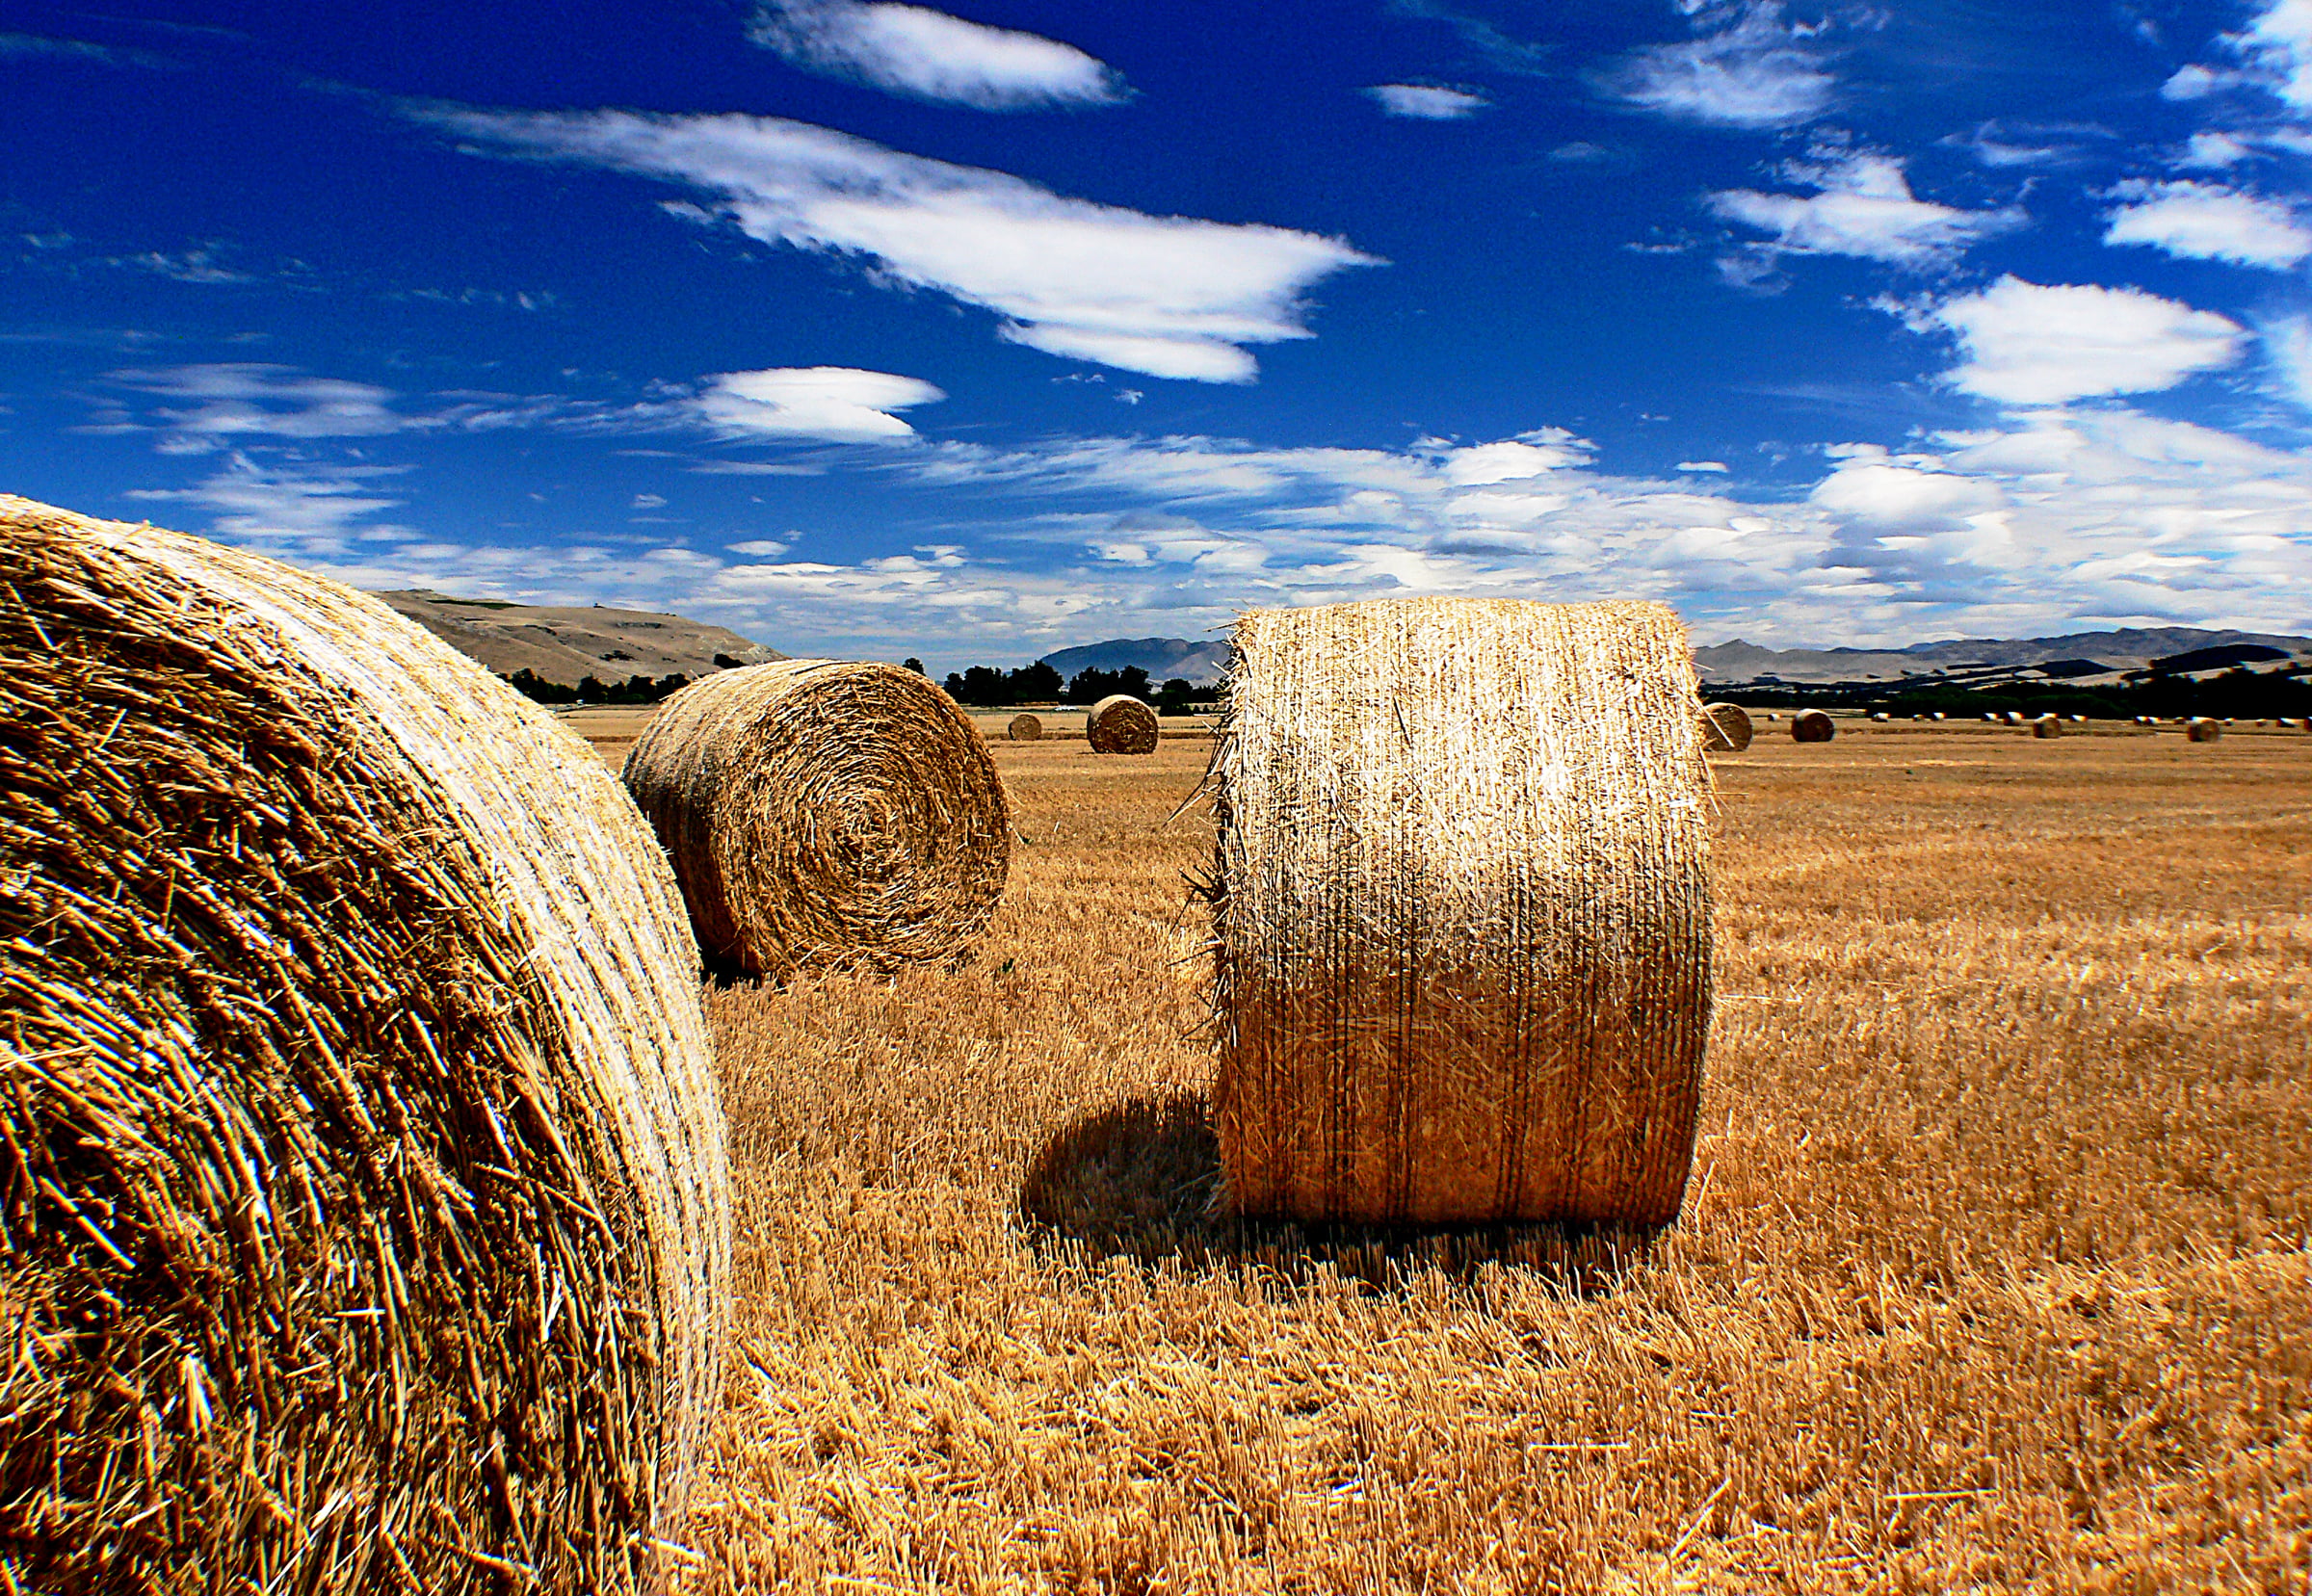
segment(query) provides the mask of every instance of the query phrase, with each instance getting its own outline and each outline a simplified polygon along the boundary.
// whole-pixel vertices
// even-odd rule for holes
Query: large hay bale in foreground
[[[667,850],[702,946],[719,961],[775,980],[797,970],[876,969],[945,961],[965,953],[998,906],[1008,873],[1012,835],[1007,794],[985,744],[970,720],[944,692],[912,670],[887,665],[817,660],[785,660],[715,674],[669,698],[639,738],[623,766],[626,785]]]
[[[2209,718],[2194,718],[2189,721],[2186,728],[2188,741],[2194,743],[2212,743],[2221,739],[2224,729],[2223,723]]]
[[[1013,742],[1034,741],[1040,740],[1043,734],[1042,721],[1035,714],[1023,713],[1012,718],[1007,728],[1009,739]]]
[[[1650,1227],[1676,1217],[1689,1170],[1710,1004],[1710,914],[1702,719],[1688,639],[1673,615],[1656,605],[1405,599],[1245,615],[1216,754],[1215,1005],[1222,1032],[1216,1119],[1228,1197],[1241,1214],[1355,1222],[1585,1221]]]
[[[656,1587],[717,1394],[729,1244],[727,1166],[691,942],[673,881],[610,772],[553,719],[375,599],[266,560],[156,529],[99,522],[0,496],[0,1310],[12,1350],[0,1424],[0,1566],[12,1590],[634,1592]]]
[[[1743,751],[1748,747],[1754,738],[1754,725],[1746,709],[1733,703],[1712,703],[1704,707],[1705,746],[1712,751]]]
[[[1117,694],[1103,698],[1093,705],[1087,717],[1087,737],[1093,752],[1107,754],[1141,755],[1152,753],[1159,740],[1158,717],[1150,706],[1133,696]]]
[[[2057,715],[2049,714],[2036,718],[2032,722],[2032,736],[2038,740],[2059,739],[2064,735],[2064,724]]]
[[[1810,709],[1796,715],[1791,724],[1792,738],[1799,743],[1822,743],[1833,740],[1836,734],[1836,724],[1826,712],[1817,709]]]

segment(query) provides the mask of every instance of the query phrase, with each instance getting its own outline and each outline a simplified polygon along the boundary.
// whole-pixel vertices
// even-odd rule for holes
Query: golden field
[[[727,1405],[696,1500],[685,1591],[1394,1591],[2304,1590],[2312,1561],[2312,736],[2249,733],[2195,747],[2172,732],[2036,741],[2013,729],[1848,725],[1836,744],[1800,747],[1768,725],[1750,752],[1716,759],[1719,1004],[1695,1175],[1683,1220],[1652,1243],[1540,1232],[1317,1236],[1218,1219],[1198,993],[1169,966],[1188,872],[1209,863],[1210,821],[1172,813],[1201,775],[1208,740],[1169,741],[1149,760],[1097,759],[1077,742],[996,746],[1023,834],[1006,902],[977,960],[960,970],[709,993],[741,1198]]]

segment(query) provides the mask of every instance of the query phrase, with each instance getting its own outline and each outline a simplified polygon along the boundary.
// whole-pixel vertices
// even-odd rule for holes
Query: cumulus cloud
[[[2229,319],[2131,288],[2035,284],[2008,275],[1984,291],[1945,301],[1913,317],[1913,326],[1956,337],[1964,360],[1945,379],[1951,385],[1986,399],[2016,406],[2056,406],[2088,397],[2164,390],[2197,373],[2228,367],[2237,359],[2244,330]]]
[[[774,0],[758,9],[749,37],[807,70],[856,80],[895,93],[985,110],[1010,111],[1118,103],[1128,94],[1120,75],[1079,48],[1036,35],[975,23],[929,8],[878,0]]]
[[[1706,124],[1749,129],[1790,128],[1813,119],[1831,105],[1836,85],[1805,30],[1789,24],[1774,0],[1754,0],[1745,5],[1684,5],[1681,9],[1699,15],[1700,34],[1689,40],[1642,48],[1594,76],[1603,92],[1638,109]]]
[[[2175,168],[2186,170],[2224,170],[2251,157],[2253,149],[2241,140],[2227,133],[2203,130],[2193,134],[2172,163]]]
[[[2113,245],[2146,245],[2180,258],[2214,259],[2284,271],[2312,254],[2312,232],[2287,204],[2222,186],[2189,180],[2156,182],[2132,180],[2115,185],[2112,196],[2127,201],[2110,214],[2104,242]]]
[[[1708,196],[1709,208],[1718,216],[1773,236],[1766,249],[1776,254],[1839,254],[1878,260],[1920,270],[1946,263],[1979,241],[2026,225],[2028,218],[2018,209],[1969,211],[1916,199],[1898,158],[1867,152],[1835,152],[1826,157],[1791,163],[1781,170],[1785,181],[1816,191],[1806,196],[1746,190],[1721,191]]]
[[[576,162],[679,182],[719,198],[725,219],[759,241],[870,262],[878,282],[933,290],[1001,315],[1003,337],[1059,355],[1172,379],[1249,382],[1258,369],[1244,346],[1307,336],[1301,294],[1316,281],[1346,267],[1379,263],[1340,240],[1275,227],[1163,217],[1069,198],[1008,174],[916,157],[803,123],[738,116],[648,116],[619,112],[527,114],[435,109],[414,115],[503,152]]]
[[[764,438],[854,443],[915,437],[914,429],[893,412],[945,399],[943,390],[913,378],[857,369],[820,367],[774,369],[723,374],[711,378],[694,405],[700,419],[727,439]]]
[[[2265,85],[2292,107],[2312,111],[2312,0],[2273,0],[2232,42]]]
[[[1379,104],[1385,114],[1397,118],[1437,120],[1462,119],[1488,106],[1490,102],[1479,93],[1457,89],[1399,84],[1386,84],[1368,88],[1363,92]]]

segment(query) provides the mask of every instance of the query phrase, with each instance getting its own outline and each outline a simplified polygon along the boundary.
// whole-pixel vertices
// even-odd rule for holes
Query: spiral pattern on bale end
[[[776,979],[798,970],[878,969],[947,961],[965,954],[998,906],[1008,873],[1012,835],[1007,794],[990,754],[971,720],[943,691],[913,671],[881,664],[786,659],[707,677],[671,696],[641,734],[624,766],[625,782],[670,858],[700,942],[712,957],[743,971]]]
[[[1668,609],[1646,604],[1555,605],[1426,597],[1244,615],[1210,782],[1219,822],[1213,903],[1214,1006],[1221,1035],[1215,1119],[1229,1200],[1239,1213],[1319,1222],[1577,1221],[1651,1227],[1675,1217],[1688,1175],[1710,1008],[1710,915],[1703,722],[1686,632]]]
[[[1042,720],[1035,715],[1023,713],[1012,718],[1007,728],[1009,739],[1014,742],[1038,741],[1043,737]]]
[[[718,1388],[728,1243],[728,1172],[691,942],[672,879],[610,772],[550,717],[372,597],[203,539],[0,501],[0,1305],[19,1351],[0,1416],[0,1565],[12,1589],[637,1592],[657,1588]]]
[[[1750,746],[1754,736],[1754,725],[1748,714],[1742,706],[1730,703],[1712,703],[1703,707],[1705,746],[1710,751],[1744,751]]]
[[[1793,741],[1800,743],[1826,743],[1833,740],[1836,734],[1836,723],[1826,712],[1817,709],[1810,709],[1796,715],[1790,724]]]
[[[1097,701],[1087,715],[1087,737],[1092,752],[1105,754],[1139,755],[1153,753],[1160,736],[1157,715],[1147,704],[1127,694],[1114,694]]]

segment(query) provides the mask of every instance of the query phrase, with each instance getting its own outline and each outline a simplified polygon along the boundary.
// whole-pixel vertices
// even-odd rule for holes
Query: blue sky
[[[1704,642],[1886,643],[2142,623],[2312,628],[2312,0],[2234,5],[1354,0],[1118,7],[980,0],[949,12],[875,0],[678,0],[663,5],[13,4],[0,32],[0,489],[220,536],[375,588],[683,609],[789,651],[1009,664],[1110,636],[1207,635],[1242,607],[1417,592],[1666,599]]]

